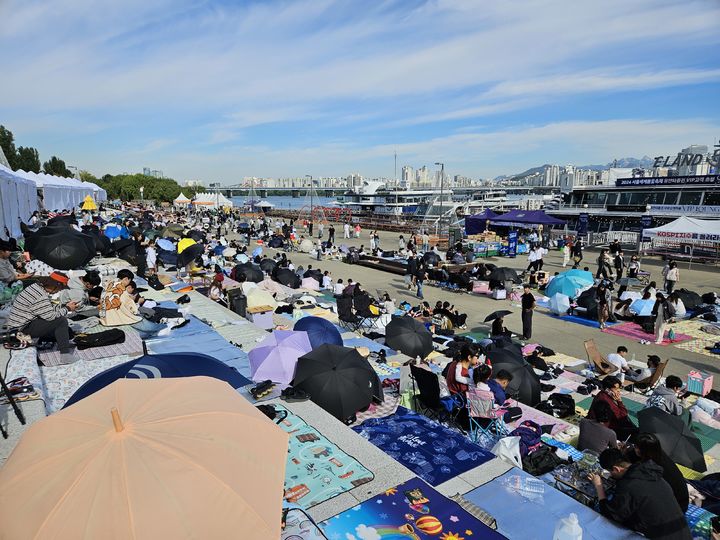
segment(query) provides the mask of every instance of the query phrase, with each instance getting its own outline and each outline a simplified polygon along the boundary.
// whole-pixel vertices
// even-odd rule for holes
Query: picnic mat
[[[231,344],[216,332],[212,331],[201,335],[179,336],[176,337],[172,335],[160,338],[154,338],[146,340],[146,344],[149,352],[153,354],[160,354],[196,351],[210,356],[227,364],[236,359],[244,356],[244,351]],[[243,375],[248,376],[244,372]]]
[[[281,534],[281,540],[327,540],[327,538],[322,532],[311,518],[302,510],[297,508],[288,510],[285,521],[286,525]]]
[[[691,531],[693,539],[711,540],[712,536],[712,529],[711,520],[715,515],[707,510],[696,506],[692,504],[689,504],[685,516]]]
[[[352,428],[363,437],[432,485],[438,485],[492,459],[495,456],[456,432],[449,429],[442,425],[403,407],[399,407],[394,415],[380,419],[372,418]]]
[[[395,414],[400,403],[400,396],[386,393],[383,402],[379,404],[372,403],[367,411],[356,413],[356,420],[355,424],[359,425],[366,420],[373,418],[383,418]]]
[[[378,540],[382,538],[390,540],[438,538],[440,540],[460,540],[503,539],[503,536],[472,516],[456,503],[441,495],[418,478],[413,478],[404,483],[389,489],[363,503],[320,523],[321,527],[328,538],[341,540]]]
[[[522,412],[521,418],[509,424],[511,431],[524,421],[530,420],[541,426],[548,425],[552,425],[551,436],[564,431],[565,431],[572,426],[562,420],[546,414],[536,409],[518,402],[517,406],[521,408]]]
[[[638,539],[642,537],[626,529],[619,527],[590,508],[519,469],[515,468],[464,495],[466,500],[482,508],[496,519],[498,532],[509,538],[528,540],[547,540],[553,538],[556,524],[559,519],[567,517],[571,513],[575,513],[583,530],[583,540],[630,539]]]
[[[631,322],[627,322],[615,326],[606,328],[604,332],[609,334],[627,338],[634,341],[645,340],[654,341],[654,334],[649,334],[644,331],[641,326],[636,323]],[[660,345],[666,346],[681,343],[686,341],[693,340],[692,336],[676,332],[675,338],[671,343],[668,339],[664,339]],[[667,330],[665,334],[667,335]]]
[[[276,410],[287,411],[287,417],[278,425],[290,434],[285,481],[285,499],[307,509],[372,480],[375,475],[353,458],[344,452],[301,418],[280,405],[275,405]]]
[[[354,337],[352,338],[343,340],[343,345],[346,347],[356,348],[357,347],[367,347],[372,352],[378,352],[383,349],[388,357],[398,354],[396,351],[388,347],[366,337]]]
[[[82,360],[94,360],[123,355],[131,357],[141,355],[143,352],[142,340],[135,330],[129,327],[122,327],[125,334],[125,342],[117,344],[99,347],[95,347],[82,350],[77,349],[75,352],[77,357]],[[44,364],[53,365],[60,361],[60,354],[59,350],[53,349],[38,352],[38,360]],[[97,333],[97,327],[89,329],[87,333]],[[101,330],[107,330],[107,327],[100,327]]]
[[[586,318],[574,315],[569,315],[557,316],[553,315],[554,317],[567,322],[579,324],[583,326],[595,328],[599,328],[599,322],[596,320]],[[607,321],[605,326],[609,327],[616,326],[622,323],[616,322]]]
[[[707,452],[716,444],[720,443],[720,430],[711,427],[697,422],[691,422],[691,430],[700,441],[703,452]],[[629,417],[636,426],[638,424],[637,413],[645,407],[644,403],[623,397],[623,402],[627,408]],[[579,402],[575,405],[588,411],[594,398],[590,397]]]

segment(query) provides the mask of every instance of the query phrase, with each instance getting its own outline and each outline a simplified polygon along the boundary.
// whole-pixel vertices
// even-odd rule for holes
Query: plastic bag
[[[510,436],[499,439],[492,449],[491,452],[508,463],[521,469],[523,468],[520,452],[520,436]]]

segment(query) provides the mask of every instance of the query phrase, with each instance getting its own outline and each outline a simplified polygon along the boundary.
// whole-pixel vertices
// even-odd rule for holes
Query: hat
[[[0,239],[0,251],[14,251],[16,247],[17,246],[8,241]]]
[[[49,278],[65,287],[67,287],[69,280],[68,276],[62,273],[58,272],[52,272],[49,276]]]

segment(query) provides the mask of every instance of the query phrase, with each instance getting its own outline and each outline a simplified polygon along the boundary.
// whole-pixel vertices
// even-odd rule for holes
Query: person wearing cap
[[[59,364],[73,363],[78,359],[71,350],[68,326],[67,314],[76,310],[78,304],[72,300],[63,306],[53,304],[49,295],[55,294],[65,289],[68,283],[68,278],[65,274],[58,272],[53,272],[50,276],[42,278],[22,291],[13,302],[7,322],[9,328],[20,331],[34,338],[52,337],[56,340],[60,354]]]
[[[0,282],[7,284],[10,284],[16,281],[30,278],[33,275],[29,273],[18,273],[10,259],[12,252],[17,250],[16,244],[12,241],[0,240]]]
[[[648,355],[647,366],[646,368],[631,370],[626,374],[626,379],[635,382],[643,381],[652,377],[661,362],[660,356],[654,355]]]
[[[208,294],[209,298],[216,302],[224,307],[228,307],[227,300],[226,302],[225,292],[223,288],[224,274],[220,273],[217,273],[214,278],[210,286]]]

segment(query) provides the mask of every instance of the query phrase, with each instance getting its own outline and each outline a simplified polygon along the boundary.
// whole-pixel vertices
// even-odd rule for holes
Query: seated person
[[[69,278],[68,287],[59,293],[59,297],[60,303],[64,305],[73,300],[78,306],[78,310],[94,305],[98,304],[102,295],[101,280],[98,273],[88,271],[84,276],[74,276]]]
[[[141,316],[139,306],[135,298],[135,290],[134,275],[129,269],[121,269],[117,275],[117,279],[110,282],[107,286],[103,294],[99,308],[100,323],[105,326],[115,326],[130,325],[137,330],[143,339],[151,337],[164,328],[165,325],[154,323]],[[141,306],[144,301],[141,296],[138,301]]]
[[[651,378],[662,361],[658,355],[648,355],[647,367],[642,369],[631,370],[626,374],[626,378],[631,381],[636,382],[642,381]]]
[[[217,273],[214,277],[209,288],[208,297],[224,307],[228,307],[227,299],[226,294],[223,287],[224,275],[221,273]]]
[[[487,381],[487,385],[492,392],[494,396],[495,403],[500,406],[504,405],[507,400],[507,397],[505,391],[509,383],[512,381],[513,377],[511,373],[501,368],[493,378]]]
[[[598,474],[588,475],[598,495],[600,511],[603,515],[651,539],[691,540],[692,538],[687,522],[670,486],[663,478],[663,468],[650,459],[633,464],[619,451],[612,450],[604,453],[601,463],[604,468],[610,471],[611,476],[617,483],[612,499],[608,499],[601,478]]]
[[[471,382],[470,375],[470,369],[479,365],[481,356],[479,348],[475,344],[467,343],[461,348],[459,359],[455,360],[449,364],[446,370],[446,378],[448,390],[453,394],[464,394],[468,389]]]
[[[504,317],[497,317],[493,322],[491,328],[491,336],[511,336],[512,334],[504,325]]]
[[[627,409],[622,400],[621,395],[621,385],[619,379],[613,376],[607,376],[602,381],[602,389],[594,398],[587,416],[590,418],[596,418],[596,410],[600,403],[605,403],[609,406],[611,415],[607,426],[614,431],[619,439],[623,440],[637,433],[637,428],[629,419]]]
[[[665,384],[657,387],[648,399],[646,403],[646,408],[651,407],[656,407],[672,415],[680,416],[685,412],[683,407],[678,400],[678,395],[683,386],[682,380],[678,376],[671,375],[666,378]]]
[[[333,288],[333,290],[334,296],[338,297],[343,295],[343,292],[345,288],[345,286],[342,278],[339,278],[335,284]]]
[[[608,354],[607,358],[607,362],[615,368],[615,370],[609,374],[618,378],[622,384],[624,381],[625,373],[631,370],[626,359],[629,350],[624,346],[618,346],[615,353]]]
[[[396,310],[395,302],[391,298],[387,292],[382,295],[381,303],[383,312],[387,314],[394,314]]]
[[[676,464],[665,453],[662,449],[659,440],[654,434],[646,433],[641,433],[637,436],[634,445],[628,448],[625,454],[632,462],[652,460],[663,468],[663,479],[669,484],[682,511],[686,513],[689,503],[689,499],[688,486],[682,473]]]
[[[687,316],[687,311],[685,306],[682,300],[676,291],[669,295],[668,300],[674,313],[673,318],[683,318]]]
[[[0,238],[0,282],[9,285],[18,280],[23,280],[32,277],[33,274],[17,272],[18,268],[12,263],[11,258],[12,252],[18,250],[14,240],[10,241],[2,240]]]
[[[431,317],[433,312],[428,302],[424,300],[421,304],[412,308],[409,313],[410,316],[416,318],[422,318],[420,317],[426,318]]]
[[[630,307],[633,302],[633,298],[627,298],[626,300],[618,302],[614,305],[613,309],[613,313],[616,319],[625,320],[633,320],[635,315],[630,309]]]
[[[59,292],[67,286],[68,276],[59,272],[54,272],[48,277],[39,278],[37,282],[24,289],[13,301],[7,321],[8,329],[17,330],[34,338],[41,338],[50,337],[56,340],[60,354],[60,364],[68,364],[79,360],[71,350],[67,314],[76,310],[77,304],[71,300],[64,306],[54,304],[49,296]]]
[[[618,444],[617,437],[614,431],[608,427],[612,413],[609,407],[605,402],[600,402],[595,408],[594,418],[587,417],[582,419],[579,424],[579,438],[577,448],[582,451],[589,450],[600,453],[610,448],[617,448]]]

